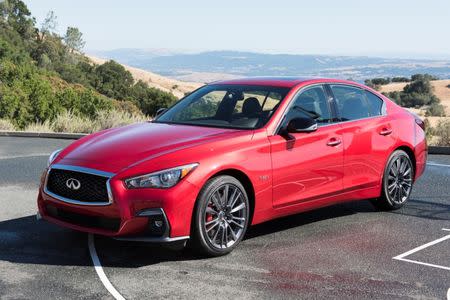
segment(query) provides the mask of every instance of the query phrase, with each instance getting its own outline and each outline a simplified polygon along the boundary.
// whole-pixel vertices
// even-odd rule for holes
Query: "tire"
[[[199,194],[194,211],[192,223],[191,238],[189,242],[189,246],[195,253],[212,257],[224,255],[229,253],[238,245],[245,235],[248,226],[250,209],[248,197],[244,187],[236,178],[226,175],[211,178],[204,186]]]
[[[382,189],[380,198],[371,201],[376,208],[383,210],[393,210],[401,208],[409,199],[413,187],[414,177],[414,167],[407,153],[402,150],[396,150],[390,156],[385,168],[382,181]]]

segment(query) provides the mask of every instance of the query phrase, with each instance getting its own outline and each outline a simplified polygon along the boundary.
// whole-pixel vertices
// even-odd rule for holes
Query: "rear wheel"
[[[195,209],[192,227],[192,239],[189,246],[198,252],[210,256],[218,256],[226,254],[230,252],[237,246],[244,236],[247,229],[249,217],[249,204],[248,197],[244,188],[240,182],[234,177],[224,175],[213,178],[206,183],[199,195]]]
[[[372,200],[372,203],[377,207],[384,210],[393,210],[402,207],[408,200],[412,191],[414,174],[414,170],[410,157],[402,150],[396,150],[391,155],[385,168],[382,185],[381,198]]]

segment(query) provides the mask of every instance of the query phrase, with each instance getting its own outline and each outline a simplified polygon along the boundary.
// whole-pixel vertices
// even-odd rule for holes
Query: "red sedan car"
[[[424,124],[421,120],[370,88],[353,82],[328,79],[273,78],[253,78],[212,83],[196,90],[170,108],[163,111],[152,121],[103,131],[81,138],[63,150],[53,152],[44,173],[38,197],[39,216],[51,222],[77,230],[123,239],[158,242],[187,241],[190,246],[207,255],[216,256],[231,252],[243,238],[249,225],[256,224],[272,219],[346,201],[370,199],[375,206],[387,210],[400,208],[408,201],[414,182],[424,171],[427,153]]]

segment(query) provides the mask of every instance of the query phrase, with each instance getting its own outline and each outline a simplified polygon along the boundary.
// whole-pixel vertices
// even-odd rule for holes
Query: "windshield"
[[[245,129],[253,129],[262,127],[266,124],[288,92],[289,88],[262,86],[236,85],[208,85],[195,91],[181,100],[157,118],[154,122],[161,123],[166,123],[196,125]]]

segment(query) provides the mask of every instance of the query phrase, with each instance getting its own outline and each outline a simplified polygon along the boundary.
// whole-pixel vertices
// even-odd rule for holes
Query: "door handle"
[[[384,128],[378,133],[381,135],[386,136],[391,134],[392,133],[392,129]]]
[[[330,146],[334,147],[335,146],[339,146],[337,145],[341,144],[341,140],[340,140],[336,138],[332,138],[328,141],[327,145]]]

